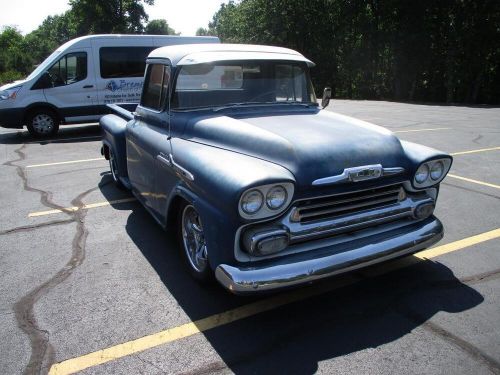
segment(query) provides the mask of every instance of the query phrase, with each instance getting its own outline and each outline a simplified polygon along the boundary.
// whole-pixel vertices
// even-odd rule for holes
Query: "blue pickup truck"
[[[433,214],[441,182],[451,167],[452,159],[449,155],[421,145],[399,140],[393,133],[379,126],[324,110],[331,94],[326,88],[320,106],[317,102],[308,70],[315,65],[302,55],[291,49],[254,45],[206,44],[169,46],[153,50],[148,56],[141,102],[133,113],[114,105],[115,113],[101,118],[104,133],[102,153],[109,161],[112,176],[116,184],[131,191],[162,227],[176,232],[188,268],[193,276],[203,283],[215,278],[232,293],[244,294],[295,286],[417,252],[434,244],[443,237],[443,225]]]

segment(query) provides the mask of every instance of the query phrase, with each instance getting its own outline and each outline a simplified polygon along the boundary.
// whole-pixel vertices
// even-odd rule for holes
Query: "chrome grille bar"
[[[328,219],[342,215],[359,213],[364,210],[382,207],[397,203],[406,196],[402,187],[398,185],[356,192],[321,198],[316,198],[301,202],[296,207],[296,212],[293,217],[301,223],[310,221]]]

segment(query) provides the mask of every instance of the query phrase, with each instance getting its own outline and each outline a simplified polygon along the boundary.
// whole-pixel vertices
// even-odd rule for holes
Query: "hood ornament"
[[[342,173],[338,175],[322,178],[313,181],[312,186],[332,184],[336,183],[355,182],[370,180],[379,178],[383,176],[389,176],[404,173],[405,169],[401,167],[384,168],[380,164],[370,165],[348,168],[344,169]]]

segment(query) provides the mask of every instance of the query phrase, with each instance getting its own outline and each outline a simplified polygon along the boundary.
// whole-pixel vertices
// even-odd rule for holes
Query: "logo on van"
[[[113,80],[111,80],[106,84],[105,89],[111,91],[111,92],[122,91],[122,92],[133,91],[141,90],[143,86],[143,82],[130,82],[122,79],[122,80],[117,81]]]

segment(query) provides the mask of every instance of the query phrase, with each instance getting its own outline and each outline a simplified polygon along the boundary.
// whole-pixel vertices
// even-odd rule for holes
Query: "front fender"
[[[238,205],[241,194],[246,190],[256,186],[281,182],[290,182],[295,184],[295,179],[291,172],[279,165],[253,157],[215,147],[180,139],[172,139],[172,148],[175,162],[192,174],[194,180],[182,179],[172,193],[169,201],[172,202],[175,196],[180,196],[193,204],[200,214],[204,222],[206,239],[211,253],[211,265],[214,269],[219,264],[224,263],[235,264],[234,243],[237,229],[249,221],[240,217],[238,211]]]
[[[400,140],[401,144],[408,159],[410,160],[412,168],[410,172],[409,176],[413,176],[420,165],[424,162],[436,159],[440,159],[447,158],[452,162],[453,160],[452,156],[444,152],[422,145],[406,141]]]

